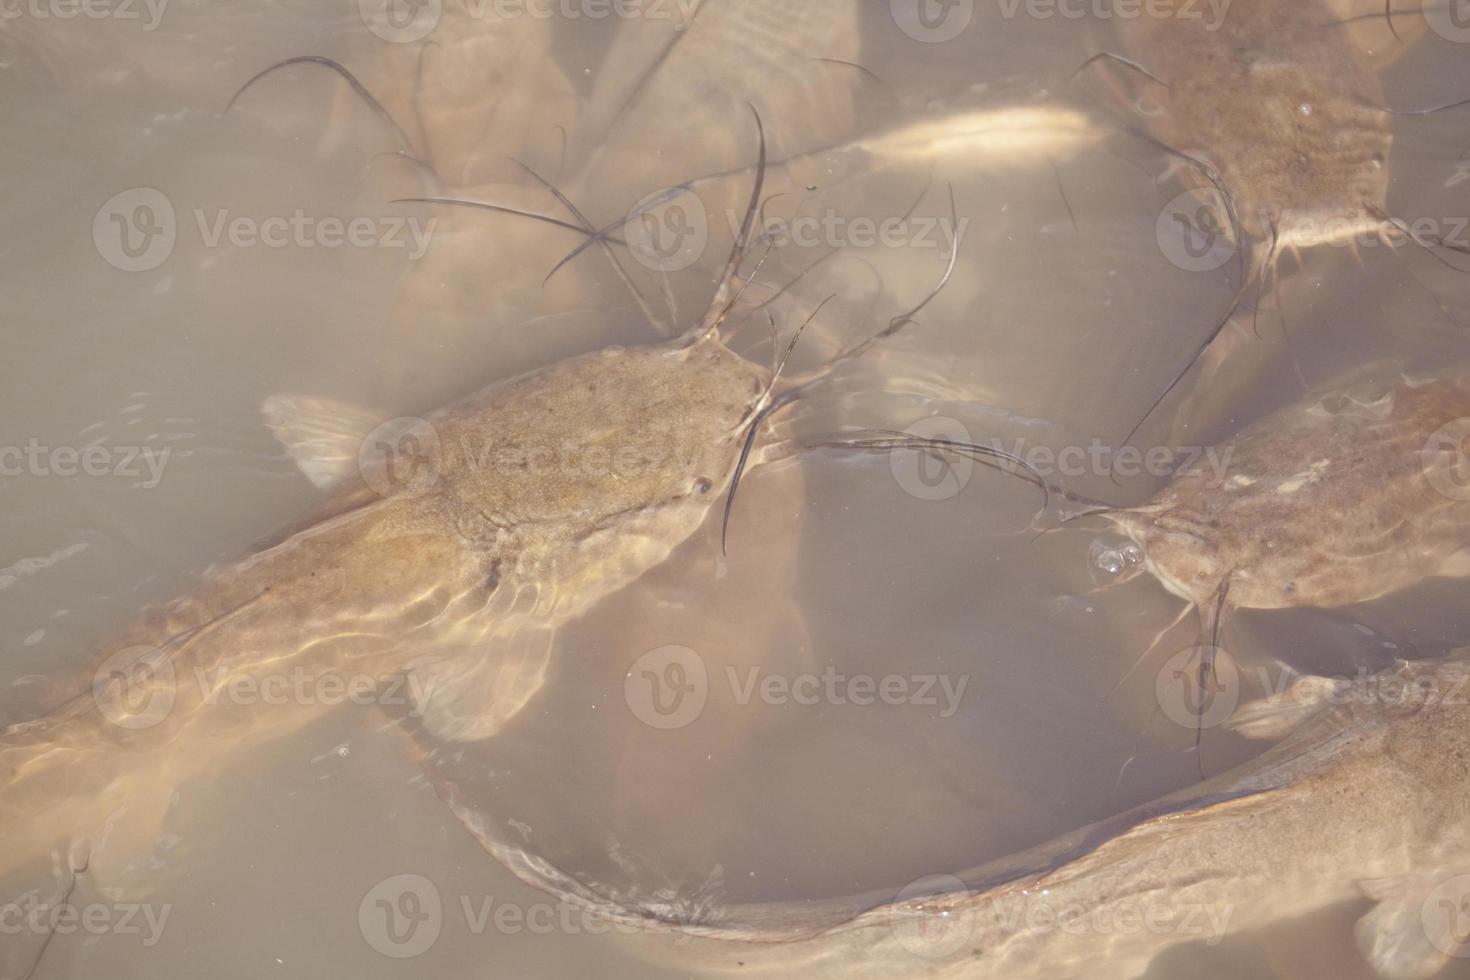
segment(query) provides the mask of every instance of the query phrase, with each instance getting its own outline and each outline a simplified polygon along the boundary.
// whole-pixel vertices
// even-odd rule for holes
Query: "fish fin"
[[[1358,946],[1379,975],[1389,980],[1426,980],[1441,971],[1460,942],[1454,931],[1464,915],[1461,908],[1455,907],[1447,915],[1433,903],[1439,890],[1435,880],[1423,875],[1410,874],[1358,882],[1361,890],[1378,904],[1356,922],[1354,933]]]
[[[261,405],[262,418],[306,478],[319,489],[326,489],[337,483],[356,466],[364,440],[371,431],[385,420],[385,416],[363,407],[332,399],[276,394],[266,398]]]
[[[451,742],[479,741],[493,736],[531,700],[544,683],[556,632],[552,629],[529,627],[511,636],[495,637],[468,656],[453,658],[415,667],[410,681],[415,713],[424,729],[436,738]]]
[[[1339,683],[1329,678],[1310,675],[1296,677],[1288,688],[1239,706],[1226,723],[1226,727],[1237,734],[1250,739],[1273,740],[1281,738],[1313,716],[1330,703]]]

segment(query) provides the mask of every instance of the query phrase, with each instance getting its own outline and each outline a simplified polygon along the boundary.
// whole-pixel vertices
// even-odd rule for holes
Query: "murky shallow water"
[[[107,475],[5,478],[0,613],[6,625],[0,706],[9,718],[33,712],[46,679],[87,663],[101,635],[308,509],[317,498],[259,421],[261,399],[285,391],[371,404],[388,414],[425,411],[482,384],[603,345],[654,339],[617,279],[594,252],[539,286],[576,237],[508,219],[384,202],[426,189],[382,122],[317,66],[283,71],[254,86],[234,113],[217,114],[244,80],[278,59],[313,52],[349,63],[376,92],[401,83],[410,47],[374,39],[355,7],[176,5],[149,31],[124,18],[64,21],[27,14],[0,24],[17,41],[1,99],[14,137],[0,151],[10,183],[1,246],[8,347],[2,445],[109,448]],[[755,471],[743,488],[724,560],[713,523],[637,586],[562,631],[546,689],[499,738],[450,754],[448,767],[492,823],[562,866],[625,893],[689,906],[890,893],[925,875],[976,866],[1194,781],[1193,733],[1157,713],[1158,656],[1109,693],[1179,605],[1147,576],[1113,578],[1088,562],[1092,544],[1121,542],[1086,523],[1033,543],[1034,487],[977,469],[958,493],[933,492],[904,463],[827,457]],[[643,977],[659,971],[510,876],[457,824],[379,708],[350,706],[255,757],[222,761],[213,780],[183,787],[166,829],[177,846],[149,877],[152,904],[171,910],[155,944],[117,930],[55,937],[39,976],[332,975],[557,975],[574,969]],[[800,163],[789,198],[811,183],[810,210],[854,238],[853,218],[948,218],[947,181],[968,224],[953,280],[922,316],[801,416],[802,431],[905,426],[935,413],[958,420],[973,437],[1054,447],[1118,439],[1231,299],[1230,265],[1206,275],[1171,266],[1156,240],[1155,219],[1174,192],[1156,152],[1124,137],[1068,156],[976,171],[963,158],[888,166],[837,153]],[[670,182],[747,165],[755,147],[743,100],[759,103],[776,156],[1052,87],[1107,39],[1107,23],[986,13],[951,42],[925,45],[900,32],[883,4],[853,14],[851,28],[823,40],[823,88],[800,99],[746,62],[700,64],[712,86],[669,80],[662,110],[635,116],[621,140],[593,140],[599,99],[655,41],[613,40],[609,22],[554,18],[544,25],[566,88],[519,69],[508,80],[562,93],[524,127],[525,146],[491,153],[485,180],[511,181],[501,157],[522,152],[550,173],[578,174],[578,155],[602,154],[572,193],[599,224]],[[1285,307],[1299,368],[1313,383],[1386,355],[1419,369],[1454,358],[1467,336],[1435,307],[1466,317],[1470,286],[1422,254],[1374,249],[1358,265],[1342,249],[1314,253],[1265,305]],[[1241,663],[1345,672],[1466,642],[1462,585],[1440,582],[1345,614],[1240,613],[1230,647]],[[835,294],[798,356],[804,367],[918,302],[945,269],[943,236],[932,245],[849,249],[802,281],[790,321]],[[1173,950],[1155,966],[1158,976],[1368,976],[1351,947],[1352,908],[1214,948]],[[1457,115],[1400,120],[1389,202],[1406,216],[1463,214]],[[405,873],[431,882],[443,902],[438,939],[408,960],[384,954],[358,916],[374,887]],[[1462,97],[1464,47],[1433,36],[1383,75],[1390,105],[1430,106]],[[253,225],[300,210],[310,217],[371,218],[375,245],[337,248],[210,241],[234,217]],[[688,647],[707,672],[705,708],[680,726],[638,699],[646,653]],[[156,267],[130,273],[112,244],[108,214],[138,217],[136,187],[161,191],[175,214],[176,244]],[[704,192],[714,232],[700,262],[669,277],[687,321],[705,302],[749,178],[740,174]],[[1240,404],[1201,443],[1299,395],[1274,312],[1260,318],[1271,369],[1241,380]],[[435,225],[485,267],[473,281],[422,269],[398,216]],[[1140,501],[1157,485],[1090,474],[1067,482],[1079,493]],[[795,245],[773,254],[759,278],[783,285],[824,251]],[[1209,732],[1202,762],[1218,773],[1256,750],[1227,733]],[[556,920],[496,923],[496,904]],[[851,113],[812,111],[822,92]]]

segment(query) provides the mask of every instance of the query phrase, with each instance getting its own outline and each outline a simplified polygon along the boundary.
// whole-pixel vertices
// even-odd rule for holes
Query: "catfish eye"
[[[693,487],[695,493],[699,495],[706,495],[712,488],[712,481],[706,477],[701,477],[695,480]]]

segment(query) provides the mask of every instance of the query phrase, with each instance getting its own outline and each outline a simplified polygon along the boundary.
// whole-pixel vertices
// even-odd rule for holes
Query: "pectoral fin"
[[[263,419],[303,474],[316,487],[325,489],[338,483],[356,468],[364,440],[372,430],[385,420],[382,414],[360,406],[330,399],[276,394],[265,399],[261,407]]]
[[[1328,678],[1313,676],[1299,676],[1282,692],[1268,695],[1239,707],[1226,722],[1226,727],[1245,738],[1267,740],[1280,739],[1330,705],[1335,682]]]
[[[1404,875],[1364,881],[1359,885],[1367,896],[1377,901],[1377,905],[1356,922],[1355,933],[1358,946],[1377,972],[1387,980],[1427,980],[1441,971],[1452,955],[1461,954],[1470,939],[1470,879],[1463,876],[1441,880],[1422,875]]]
[[[553,630],[528,626],[509,636],[493,636],[460,655],[413,668],[410,681],[414,710],[424,729],[440,740],[455,742],[477,741],[493,736],[531,700],[544,684],[555,634]]]

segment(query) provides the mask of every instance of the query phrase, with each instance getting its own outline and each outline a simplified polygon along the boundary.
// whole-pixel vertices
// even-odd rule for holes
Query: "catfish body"
[[[1243,729],[1269,721],[1295,727],[1287,739],[1250,763],[1189,789],[1006,860],[930,883],[937,890],[867,901],[869,910],[833,924],[838,908],[799,904],[735,909],[704,923],[642,923],[672,936],[636,939],[648,955],[683,966],[741,975],[912,978],[1129,978],[1141,976],[1158,953],[1184,943],[1216,944],[1226,936],[1367,897],[1376,904],[1357,922],[1356,941],[1379,974],[1395,980],[1427,979],[1466,951],[1457,916],[1444,914],[1470,898],[1470,782],[1470,701],[1465,697],[1470,670],[1463,658],[1413,663],[1372,678],[1366,696],[1349,696],[1324,678],[1310,678],[1241,712]]]
[[[1470,388],[1459,380],[1441,379],[1417,384],[1404,380],[1383,387],[1356,386],[1305,399],[1262,418],[1214,450],[1224,469],[1197,465],[1183,472],[1143,506],[1106,514],[1143,548],[1148,570],[1171,591],[1205,610],[1223,594],[1228,606],[1263,609],[1299,607],[1335,608],[1376,599],[1437,576],[1458,577],[1470,574],[1470,495],[1454,482],[1462,450],[1452,436],[1470,415]]]
[[[1251,240],[1273,247],[1343,241],[1378,229],[1387,206],[1388,160],[1392,140],[1381,82],[1346,30],[1335,25],[1341,16],[1323,0],[1287,3],[1276,0],[1234,0],[1217,24],[1187,14],[1195,5],[1179,0],[1170,16],[1150,16],[1127,21],[1122,40],[1129,54],[1165,83],[1139,82],[1163,108],[1148,127],[1166,145],[1210,162],[1234,202],[1242,229]]]
[[[240,703],[231,685],[290,675],[314,684],[329,676],[376,683],[404,675],[427,727],[446,738],[487,737],[518,712],[542,684],[555,628],[656,565],[698,528],[734,471],[746,424],[769,389],[770,372],[732,354],[711,332],[648,348],[597,352],[498,384],[395,435],[394,456],[368,454],[357,422],[318,416],[319,402],[271,399],[266,409],[290,450],[321,483],[340,466],[340,486],[318,514],[274,546],[210,573],[197,592],[151,610],[121,634],[98,663],[68,684],[69,698],[33,721],[12,725],[0,737],[0,819],[8,835],[1,875],[60,846],[83,850],[96,872],[131,820],[139,837],[150,838],[177,785],[234,753],[293,732],[340,701],[315,697]]]

